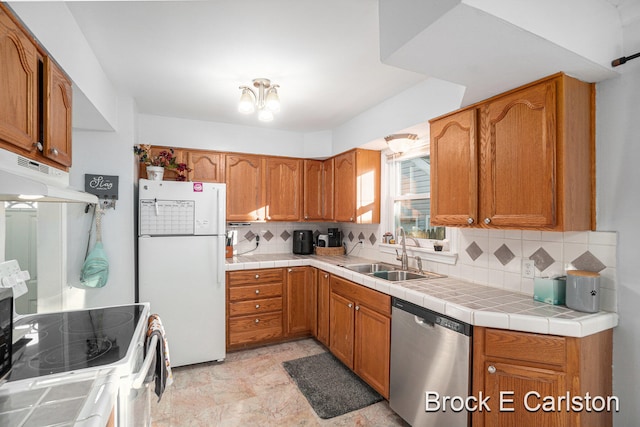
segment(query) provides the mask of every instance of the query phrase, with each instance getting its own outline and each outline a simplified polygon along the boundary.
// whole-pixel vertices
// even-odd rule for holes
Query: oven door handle
[[[135,377],[132,383],[132,387],[135,389],[141,389],[145,384],[145,380],[149,371],[152,367],[152,365],[155,360],[156,353],[156,349],[158,344],[158,336],[154,334],[151,338],[150,344],[148,348],[147,354],[143,362],[141,369]]]

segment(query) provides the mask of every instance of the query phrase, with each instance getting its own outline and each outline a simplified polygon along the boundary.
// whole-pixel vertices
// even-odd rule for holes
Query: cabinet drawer
[[[234,302],[229,303],[229,316],[252,315],[260,314],[265,312],[278,311],[282,311],[282,297],[275,298],[255,299],[254,300]]]
[[[228,272],[228,282],[229,286],[244,285],[249,284],[273,282],[282,282],[284,279],[283,269],[279,268],[273,269],[250,270],[242,271]]]
[[[540,335],[529,333],[490,329],[487,329],[485,335],[485,353],[487,357],[497,357],[509,359],[564,366],[566,362],[566,339],[563,337],[547,335]]]
[[[331,292],[334,292],[348,299],[352,300],[358,304],[362,304],[382,314],[389,316],[391,315],[391,298],[390,296],[335,276],[331,276],[330,282]]]
[[[250,299],[277,297],[282,296],[282,283],[270,283],[268,284],[259,284],[248,286],[243,286],[231,287],[228,289],[229,295],[229,301],[234,301]]]
[[[271,313],[262,315],[238,317],[229,319],[229,345],[234,345],[250,343],[257,343],[264,340],[274,339],[282,336],[283,329],[282,324],[282,313]]]

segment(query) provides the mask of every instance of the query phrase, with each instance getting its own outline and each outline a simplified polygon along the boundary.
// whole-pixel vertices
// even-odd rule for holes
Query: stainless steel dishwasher
[[[469,425],[470,414],[466,410],[458,411],[460,401],[455,405],[448,405],[443,408],[442,401],[443,396],[459,396],[462,400],[470,395],[470,377],[472,326],[447,316],[442,315],[394,297],[392,303],[392,318],[390,388],[389,402],[392,409],[413,427],[463,427]],[[436,410],[435,393],[439,394],[440,409]],[[427,392],[432,400],[427,411]]]

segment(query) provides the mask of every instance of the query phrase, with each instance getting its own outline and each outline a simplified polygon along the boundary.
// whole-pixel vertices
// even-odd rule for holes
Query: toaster
[[[328,247],[329,245],[329,239],[328,235],[324,234],[322,234],[317,237],[317,244],[315,244],[319,247]]]

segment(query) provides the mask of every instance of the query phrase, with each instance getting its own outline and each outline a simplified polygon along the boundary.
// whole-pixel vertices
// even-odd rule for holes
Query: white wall
[[[619,234],[617,251],[618,275],[618,309],[620,317],[619,325],[614,331],[614,395],[620,396],[622,411],[614,416],[614,424],[619,427],[637,425],[640,419],[640,407],[637,402],[640,391],[640,371],[637,367],[640,359],[640,317],[637,313],[640,306],[640,276],[638,272],[638,243],[640,239],[640,224],[638,220],[640,209],[640,192],[636,190],[640,179],[638,164],[640,160],[640,120],[640,58],[626,64],[622,76],[597,85],[597,205],[597,222],[599,230],[616,230]],[[634,41],[630,39],[624,54],[629,55],[640,50],[640,36]]]
[[[357,147],[409,127],[426,122],[430,119],[459,108],[465,91],[464,87],[438,79],[429,78],[366,111],[333,130],[333,150],[335,154]]]
[[[137,108],[133,100],[122,95],[118,100],[118,119],[119,127],[116,132],[74,131],[73,164],[70,173],[70,185],[77,188],[84,188],[84,173],[95,174],[115,175],[119,177],[119,197],[116,204],[116,208],[107,210],[103,218],[103,243],[110,263],[109,280],[104,288],[93,289],[79,286],[79,275],[85,255],[90,219],[90,214],[84,214],[84,205],[68,204],[68,282],[70,286],[65,294],[65,308],[93,307],[134,302],[135,265],[134,204],[134,184],[136,165],[132,150],[137,132]]]
[[[303,133],[283,131],[235,125],[230,124],[142,114],[139,117],[139,142],[145,144],[202,149],[221,151],[254,153],[299,157],[305,157],[305,141]]]

